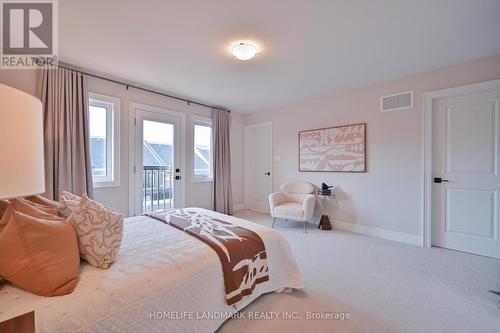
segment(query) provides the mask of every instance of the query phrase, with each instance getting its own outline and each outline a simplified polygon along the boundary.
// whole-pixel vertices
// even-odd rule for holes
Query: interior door
[[[499,109],[500,92],[492,92],[467,95],[459,97],[438,99],[433,108],[433,156],[432,241],[432,245],[491,257],[500,258],[500,226],[498,214],[500,181],[498,166],[499,144]]]
[[[265,212],[269,212],[269,204],[268,197],[272,190],[272,124],[257,125],[249,126],[245,128],[245,159],[246,199],[247,208]]]
[[[135,118],[134,153],[135,157],[134,178],[134,206],[135,215],[180,207],[182,172],[180,168],[181,154],[180,144],[181,136],[181,118],[138,108],[134,110]]]

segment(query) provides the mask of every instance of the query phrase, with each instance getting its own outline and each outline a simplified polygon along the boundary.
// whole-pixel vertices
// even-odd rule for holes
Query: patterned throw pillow
[[[108,268],[114,261],[117,255],[121,243],[123,232],[123,216],[113,211],[90,199],[85,194],[79,202],[63,199],[63,203],[71,212],[67,220],[73,224],[77,234],[80,253],[81,258],[85,260],[92,265],[99,268]]]
[[[58,211],[59,215],[60,216],[64,218],[68,218],[71,213],[71,211],[69,207],[69,205],[75,206],[79,205],[80,202],[82,198],[73,194],[69,192],[63,191],[60,195],[60,199]]]
[[[83,198],[72,193],[66,191],[62,191],[60,195],[61,198],[65,200],[68,200],[79,201]]]

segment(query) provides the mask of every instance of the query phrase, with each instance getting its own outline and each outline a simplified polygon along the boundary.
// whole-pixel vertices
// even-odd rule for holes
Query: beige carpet
[[[339,231],[321,231],[313,227],[305,235],[301,223],[279,221],[276,226],[289,241],[304,278],[305,290],[299,292],[264,295],[247,307],[243,312],[277,312],[280,317],[286,312],[290,314],[299,314],[304,318],[307,312],[350,312],[351,320],[269,320],[231,319],[220,328],[219,333],[236,332],[455,332],[500,332],[500,307],[497,296],[487,293],[489,289],[500,289],[500,261],[492,259],[439,248],[422,248],[395,242]],[[239,217],[270,226],[271,218],[267,215],[249,211],[242,211],[235,214]]]

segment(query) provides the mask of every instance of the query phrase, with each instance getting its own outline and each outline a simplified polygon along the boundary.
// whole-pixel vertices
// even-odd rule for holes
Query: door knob
[[[272,174],[270,172],[266,172],[264,175],[270,176]]]
[[[434,178],[434,183],[445,183],[449,182],[449,180],[440,178],[441,177],[438,177]]]

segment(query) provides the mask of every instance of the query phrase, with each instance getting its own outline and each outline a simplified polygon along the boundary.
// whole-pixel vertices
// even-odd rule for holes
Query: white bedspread
[[[101,270],[84,263],[81,266],[80,282],[72,294],[59,297],[40,297],[24,291],[10,284],[3,285],[0,290],[0,321],[35,310],[36,332],[214,332],[226,319],[207,319],[206,315],[217,313],[229,313],[243,308],[260,295],[286,288],[302,288],[300,274],[287,242],[277,231],[248,221],[197,208],[192,208],[237,224],[256,232],[264,241],[268,257],[270,280],[256,286],[253,293],[235,306],[229,306],[225,304],[222,268],[216,253],[205,243],[173,227],[147,217],[134,217],[125,220],[124,237],[117,261],[109,269]],[[178,319],[166,319],[169,315]]]

